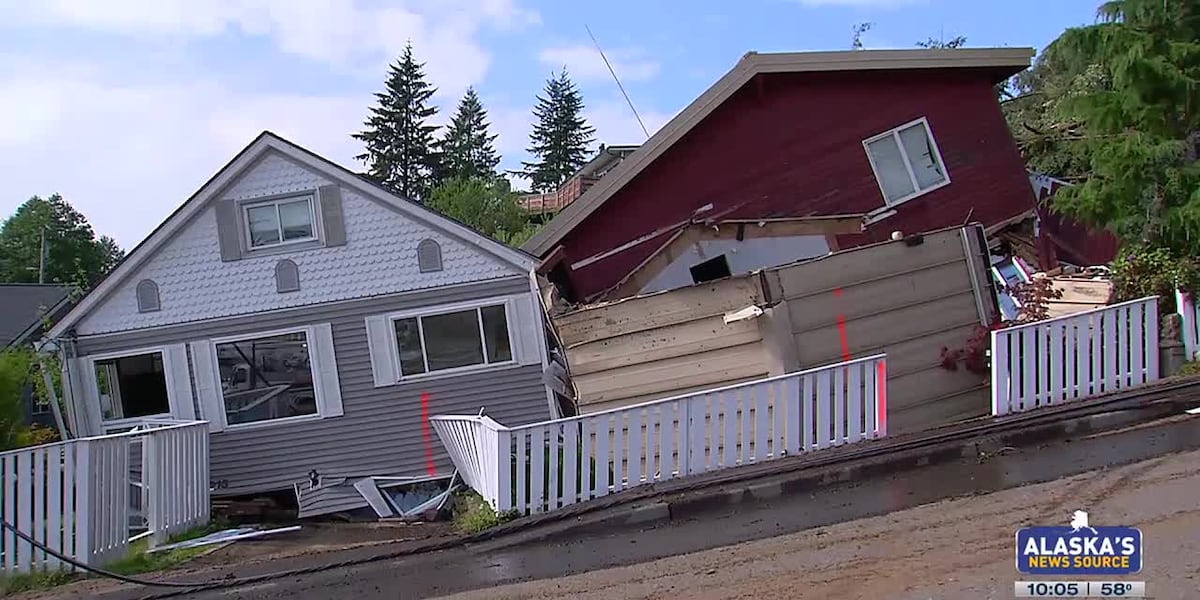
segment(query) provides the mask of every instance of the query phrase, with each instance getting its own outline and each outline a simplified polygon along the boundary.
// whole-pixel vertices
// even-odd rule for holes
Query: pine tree
[[[371,108],[364,130],[352,136],[365,143],[366,151],[355,158],[366,163],[368,169],[366,175],[378,183],[412,200],[424,201],[436,183],[435,179],[440,171],[439,156],[436,151],[434,135],[437,127],[427,123],[438,111],[427,103],[436,90],[425,80],[424,65],[415,60],[410,41],[398,60],[390,68],[384,91],[375,94],[377,105]]]
[[[536,121],[530,136],[531,146],[527,149],[537,160],[524,163],[525,173],[531,181],[533,191],[546,192],[552,191],[569,178],[587,161],[595,131],[582,116],[584,105],[581,94],[564,68],[559,74],[551,76],[544,89],[544,96],[537,96],[537,104],[532,111]]]
[[[439,144],[443,167],[442,178],[470,180],[475,179],[490,179],[495,177],[500,158],[494,148],[495,134],[490,134],[487,113],[474,89],[469,87],[464,96],[459,103],[444,136]]]
[[[1089,67],[1080,70],[1087,75],[1057,107],[1062,121],[1084,125],[1069,142],[1076,145],[1085,160],[1084,182],[1055,193],[1053,207],[1093,226],[1110,227],[1126,242],[1164,248],[1179,256],[1200,256],[1200,146],[1200,3],[1195,0],[1164,2],[1160,0],[1119,0],[1102,4],[1099,25],[1069,29],[1053,44],[1075,61],[1085,60]]]

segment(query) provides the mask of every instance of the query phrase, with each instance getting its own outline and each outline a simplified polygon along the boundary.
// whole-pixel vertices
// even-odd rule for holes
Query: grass
[[[129,576],[163,570],[182,563],[209,550],[212,546],[179,549],[149,553],[149,538],[143,538],[131,543],[127,557],[102,567],[103,569],[117,574]],[[56,570],[8,575],[0,575],[0,597],[18,593],[52,588],[83,578],[83,574]],[[201,537],[210,533],[228,528],[228,523],[213,522],[208,525],[192,529],[170,537],[166,543],[173,543]]]
[[[471,490],[455,495],[454,502],[454,525],[460,530],[466,533],[476,533],[490,528],[511,520],[518,516],[517,511],[508,511],[499,514],[477,493]]]
[[[1200,374],[1200,361],[1191,361],[1183,364],[1176,375],[1180,376],[1192,376]]]

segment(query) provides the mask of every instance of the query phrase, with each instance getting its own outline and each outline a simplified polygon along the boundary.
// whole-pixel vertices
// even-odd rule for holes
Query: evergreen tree
[[[584,105],[581,94],[564,68],[559,74],[551,76],[544,89],[544,96],[538,96],[533,112],[536,121],[530,136],[531,146],[527,149],[537,160],[524,163],[526,176],[530,178],[533,191],[540,192],[553,191],[576,172],[587,160],[595,131],[582,116]]]
[[[365,152],[355,158],[365,162],[368,168],[366,175],[378,183],[412,200],[424,201],[432,188],[436,186],[436,178],[440,172],[439,156],[436,151],[434,135],[437,127],[427,123],[437,112],[437,108],[427,103],[436,90],[425,79],[424,64],[415,60],[410,41],[398,60],[390,68],[384,91],[375,94],[377,105],[371,109],[363,131],[352,136],[365,144]]]
[[[1068,30],[1054,43],[1075,65],[1084,64],[1080,83],[1056,105],[1061,121],[1082,125],[1069,142],[1084,156],[1085,178],[1080,184],[1062,190],[1055,194],[1052,207],[1091,225],[1112,228],[1124,241],[1165,248],[1178,256],[1200,256],[1200,135],[1200,1],[1118,0],[1100,6],[1100,24]]]
[[[490,134],[487,113],[474,89],[469,87],[464,96],[459,103],[443,138],[440,143],[443,170],[442,177],[446,179],[489,179],[495,177],[500,158],[493,147],[497,135]]]

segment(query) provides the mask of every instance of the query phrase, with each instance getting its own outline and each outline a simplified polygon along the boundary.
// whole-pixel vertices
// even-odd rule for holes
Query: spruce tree
[[[443,170],[441,174],[444,179],[457,179],[466,180],[494,178],[500,159],[494,148],[494,142],[497,136],[490,133],[487,113],[474,89],[469,87],[464,96],[459,103],[440,143],[440,148]]]
[[[427,103],[436,90],[425,79],[424,64],[415,60],[410,41],[398,60],[390,67],[384,91],[375,94],[378,104],[371,109],[363,131],[352,136],[365,143],[366,150],[355,158],[365,162],[368,168],[366,175],[378,183],[412,200],[424,201],[436,183],[435,179],[440,171],[438,154],[434,147],[436,126],[427,123],[438,110]]]
[[[1058,105],[1061,120],[1084,125],[1069,142],[1077,147],[1084,159],[1083,182],[1055,193],[1052,206],[1093,226],[1110,227],[1126,242],[1165,248],[1179,256],[1200,256],[1200,133],[1200,3],[1195,0],[1164,2],[1160,0],[1122,0],[1104,3],[1099,10],[1102,23],[1068,30],[1054,43],[1061,52],[1089,65],[1082,80]]]
[[[531,186],[534,191],[545,192],[553,191],[576,172],[587,160],[595,131],[582,116],[584,105],[581,94],[564,68],[559,74],[551,76],[546,84],[543,96],[538,96],[533,112],[536,121],[531,132],[529,152],[535,157],[535,162],[524,162],[526,176],[531,180]]]

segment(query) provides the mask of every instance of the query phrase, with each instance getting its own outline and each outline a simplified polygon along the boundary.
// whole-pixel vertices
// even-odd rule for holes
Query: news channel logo
[[[1020,573],[1032,575],[1127,575],[1139,573],[1142,568],[1142,533],[1138,528],[1109,526],[1090,526],[1087,512],[1080,510],[1074,512],[1069,526],[1039,526],[1022,528],[1016,532],[1016,567]]]

